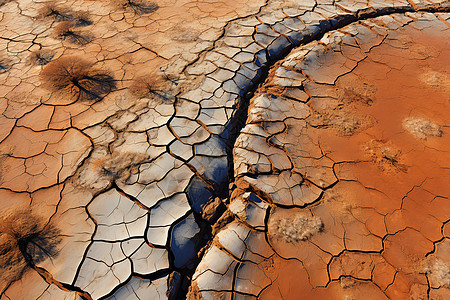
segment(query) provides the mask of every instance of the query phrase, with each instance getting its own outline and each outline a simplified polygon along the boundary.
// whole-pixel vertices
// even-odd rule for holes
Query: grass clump
[[[114,5],[122,10],[134,12],[135,14],[139,15],[152,13],[159,9],[159,6],[155,3],[151,1],[139,0],[113,0]]]
[[[30,54],[29,58],[32,64],[37,65],[45,65],[52,61],[53,58],[55,54],[54,53],[52,50],[40,49],[41,50],[34,51]]]
[[[50,2],[48,2],[44,4],[39,11],[39,13],[38,17],[43,18],[49,18],[54,20],[58,22],[69,21],[70,21],[74,20],[74,16],[73,13],[66,9],[60,7],[55,4],[56,3]]]
[[[90,19],[88,13],[84,12],[73,12],[69,9],[59,6],[53,2],[47,2],[40,9],[38,14],[38,18],[43,19],[51,19],[57,22],[68,22],[73,21],[75,26],[79,27],[91,25],[94,23]]]
[[[422,140],[426,140],[430,137],[441,137],[443,133],[442,127],[439,125],[429,120],[424,118],[419,118],[409,117],[404,119],[402,124],[404,128],[418,139]]]
[[[136,77],[133,79],[129,87],[129,91],[135,96],[139,98],[155,98],[161,102],[166,102],[172,99],[170,92],[169,82],[161,75],[155,72],[150,74],[142,76]]]
[[[268,226],[268,230],[270,237],[279,240],[289,243],[297,242],[306,240],[312,235],[322,231],[323,227],[323,223],[321,219],[315,216],[300,213],[294,215],[286,216],[282,214],[274,214],[270,220]]]
[[[66,40],[74,44],[81,45],[85,45],[90,42],[92,38],[85,34],[83,34],[78,30],[76,28],[77,24],[76,21],[65,21],[60,23],[55,27],[54,31],[57,38],[64,40]]]
[[[113,77],[103,70],[96,69],[92,63],[75,56],[62,57],[51,62],[45,67],[41,73],[41,78],[45,87],[52,91],[62,94],[62,96],[67,97],[74,101],[83,100],[95,101],[100,100],[109,93],[115,89],[116,85]]]
[[[1,59],[0,57],[0,74],[5,73],[11,69],[11,65],[9,61],[5,59]]]
[[[27,269],[44,260],[50,258],[57,256],[56,246],[61,242],[60,231],[54,227],[48,224],[42,219],[32,214],[31,211],[24,210],[20,210],[8,214],[4,214],[0,219],[0,259],[1,285],[7,284],[13,281],[19,280]]]

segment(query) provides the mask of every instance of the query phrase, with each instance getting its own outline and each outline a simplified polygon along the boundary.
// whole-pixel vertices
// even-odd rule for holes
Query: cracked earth
[[[450,2],[443,0],[272,0],[222,1],[154,0],[56,1],[0,0],[0,299],[199,299],[450,299],[450,120]]]

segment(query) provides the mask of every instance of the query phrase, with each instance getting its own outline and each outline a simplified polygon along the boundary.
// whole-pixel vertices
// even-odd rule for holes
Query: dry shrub
[[[359,113],[359,108],[361,105],[366,106],[371,106],[375,100],[375,96],[377,91],[376,87],[363,82],[357,82],[351,78],[346,79],[341,79],[338,84],[338,98],[331,101],[325,102],[330,106],[325,109],[315,109],[308,119],[309,124],[314,127],[321,128],[334,128],[339,136],[353,136],[373,126],[377,122],[372,116]]]
[[[424,268],[425,273],[427,274],[431,284],[434,287],[443,287],[450,288],[450,266],[446,264],[443,260],[438,258],[428,259]]]
[[[10,2],[12,2],[12,0],[0,0],[0,7],[1,7],[6,4]]]
[[[450,72],[447,70],[441,71],[437,71],[429,69],[426,69],[421,72],[420,73],[419,78],[423,83],[446,94],[450,94]],[[443,68],[445,68],[446,64],[442,64]]]
[[[93,23],[90,18],[88,13],[84,11],[80,11],[75,13],[75,25],[78,27],[88,26],[93,24]]]
[[[428,120],[424,118],[418,118],[410,117],[403,120],[403,126],[406,130],[412,134],[418,139],[425,140],[429,137],[441,137],[443,133],[441,126]]]
[[[46,224],[44,220],[34,215],[29,210],[20,210],[7,214],[3,214],[0,220],[0,261],[1,285],[12,281],[19,280],[28,267],[32,267],[36,264],[48,258],[54,257],[58,254],[56,248],[61,239],[59,230],[50,225]]]
[[[287,216],[284,214],[273,214],[269,221],[268,228],[268,232],[271,238],[289,243],[296,242],[308,239],[310,236],[319,232],[323,229],[323,225],[322,220],[318,217],[308,215],[305,213],[301,213]]]
[[[96,101],[101,99],[116,88],[114,79],[107,72],[94,68],[93,63],[86,61],[79,57],[70,56],[63,57],[51,62],[45,67],[41,73],[41,78],[45,87],[52,91],[63,94],[61,96],[69,97],[73,100],[92,100]]]
[[[334,128],[340,136],[352,136],[361,132],[371,127],[375,124],[374,118],[368,115],[362,115],[346,107],[339,107],[341,108],[328,111],[314,111],[308,119],[309,124],[317,128]]]
[[[135,96],[139,98],[148,98],[152,97],[164,102],[168,101],[172,98],[169,91],[169,85],[167,81],[162,77],[164,76],[154,73],[144,76],[135,77],[129,87],[129,91]]]
[[[372,162],[382,171],[389,173],[394,173],[399,171],[406,172],[407,170],[407,166],[401,163],[402,159],[402,153],[400,149],[393,145],[390,141],[380,140],[375,140],[373,139],[363,145],[363,149],[367,154]]]
[[[39,65],[45,65],[49,63],[53,58],[55,54],[54,53],[52,50],[40,49],[41,50],[34,51],[30,54],[29,59],[32,64]]]
[[[0,57],[0,74],[4,73],[10,70],[11,69],[11,65],[9,61],[5,59],[1,59]]]
[[[73,21],[76,27],[78,27],[91,25],[92,23],[87,12],[73,12],[69,9],[58,6],[52,2],[46,2],[39,12],[38,18],[43,18],[52,19],[58,22],[68,22]]]
[[[353,104],[351,103],[358,104],[370,105],[374,102],[376,91],[377,91],[376,87],[363,83],[361,85],[350,87],[341,88],[338,92],[339,94],[338,96],[340,101],[345,104]]]
[[[149,160],[148,154],[127,152],[122,154],[112,156],[108,159],[100,160],[95,163],[99,167],[100,175],[106,176],[112,179],[117,180],[124,182],[133,174],[137,174],[139,171],[139,166],[144,162]]]
[[[159,6],[155,3],[151,1],[141,0],[113,0],[113,4],[121,10],[130,11],[138,15],[152,13],[159,9]]]
[[[58,22],[69,21],[70,21],[74,20],[74,16],[73,13],[66,9],[58,6],[55,3],[51,2],[46,2],[39,11],[38,17],[43,18],[49,18],[54,20]]]
[[[76,25],[76,21],[64,21],[55,26],[54,32],[57,38],[61,39],[66,40],[74,44],[81,45],[85,45],[90,42],[92,38],[86,34],[83,34],[79,31],[75,29]]]

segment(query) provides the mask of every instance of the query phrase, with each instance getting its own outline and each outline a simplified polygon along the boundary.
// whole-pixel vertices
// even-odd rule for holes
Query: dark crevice
[[[311,42],[320,40],[326,33],[342,28],[350,24],[360,21],[393,14],[399,14],[409,12],[449,12],[450,8],[442,5],[431,5],[417,9],[410,6],[392,7],[376,9],[370,8],[360,10],[353,14],[340,15],[328,20],[324,20],[320,22],[320,30],[303,36],[301,40],[296,43],[292,43],[275,55],[269,52],[270,43],[265,50],[268,62],[261,66],[258,72],[257,78],[251,81],[252,85],[246,89],[242,89],[235,105],[235,110],[227,125],[225,130],[229,132],[229,137],[226,141],[226,149],[228,164],[228,195],[229,197],[235,188],[234,167],[233,152],[235,143],[242,130],[246,125],[248,117],[248,108],[251,100],[255,95],[258,89],[262,86],[269,76],[270,69],[278,62],[284,59],[290,54],[293,49]],[[266,241],[270,245],[267,234],[267,224],[269,219],[271,206],[266,211],[265,223],[266,227],[265,232]],[[323,191],[321,196],[311,204],[318,203],[323,197]],[[336,185],[338,180],[330,186],[323,190],[328,189]],[[226,30],[219,39],[225,36]],[[310,205],[309,203],[302,208]],[[251,173],[246,175],[252,176]],[[188,65],[192,65],[195,61]],[[382,253],[382,251],[375,253]]]

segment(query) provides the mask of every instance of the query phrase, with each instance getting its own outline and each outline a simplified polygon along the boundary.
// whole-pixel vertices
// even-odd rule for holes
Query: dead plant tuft
[[[166,102],[171,100],[172,98],[169,91],[169,82],[161,75],[155,73],[144,76],[140,76],[133,79],[131,84],[129,87],[129,91],[135,96],[139,98],[155,98],[162,102]]]
[[[9,3],[10,2],[12,2],[12,0],[0,0],[0,7],[1,7]]]
[[[128,180],[132,174],[136,174],[139,172],[139,168],[142,163],[149,160],[149,156],[147,154],[127,152],[119,155],[115,155],[103,160],[98,161],[97,164],[98,170],[101,175],[108,177],[112,179],[117,180],[124,182]]]
[[[287,243],[291,243],[296,242],[307,240],[311,236],[322,231],[323,229],[323,224],[322,220],[318,217],[309,215],[304,213],[299,213],[299,214],[287,216],[275,214],[270,218],[268,226],[268,232],[270,237],[274,239],[283,241]]]
[[[441,126],[427,119],[423,118],[408,117],[403,120],[403,128],[405,129],[413,135],[418,139],[422,140],[426,140],[430,137],[440,137],[444,134]]]
[[[45,220],[34,215],[28,210],[20,210],[7,214],[3,214],[0,220],[0,268],[2,285],[20,279],[23,274],[29,267],[33,267],[38,263],[44,261],[45,259],[55,257],[58,253],[56,248],[61,240],[60,230],[50,225],[46,224]]]
[[[93,23],[90,18],[88,13],[84,11],[80,11],[75,14],[75,25],[78,27],[82,27],[92,25]]]
[[[41,50],[34,51],[30,54],[29,59],[32,64],[39,65],[45,65],[49,63],[53,58],[55,54],[54,53],[52,50],[43,49],[39,49]]]
[[[64,21],[55,26],[55,27],[54,31],[57,38],[64,40],[66,40],[74,44],[81,45],[85,45],[89,43],[92,39],[91,37],[85,34],[83,34],[78,30],[75,28],[77,23],[75,22],[77,21]]]
[[[45,87],[52,91],[59,93],[66,97],[71,97],[71,101],[84,100],[96,101],[101,99],[106,95],[115,89],[116,85],[113,77],[104,71],[94,68],[93,64],[78,57],[72,56],[63,57],[51,62],[45,67],[41,73],[41,78]]]
[[[403,159],[402,151],[397,147],[390,141],[384,140],[377,140],[373,139],[363,145],[363,149],[366,153],[370,160],[382,171],[388,173],[395,173],[400,171],[406,173],[408,168],[405,164],[402,163]]]
[[[10,70],[11,69],[11,65],[9,61],[5,59],[1,59],[0,57],[0,74],[4,73]]]
[[[40,18],[49,18],[54,20],[58,22],[69,21],[75,20],[74,19],[74,17],[72,13],[66,9],[64,9],[56,5],[56,4],[52,2],[48,2],[44,4],[44,5],[40,10],[38,16]]]
[[[151,1],[141,0],[113,0],[113,4],[119,8],[126,11],[130,11],[138,15],[152,13],[159,9],[159,6],[155,3]]]
[[[45,19],[52,19],[57,22],[61,22],[74,21],[75,26],[79,27],[91,25],[93,24],[87,12],[81,11],[74,12],[67,8],[59,6],[52,2],[46,2],[41,8],[38,15],[38,18]]]

